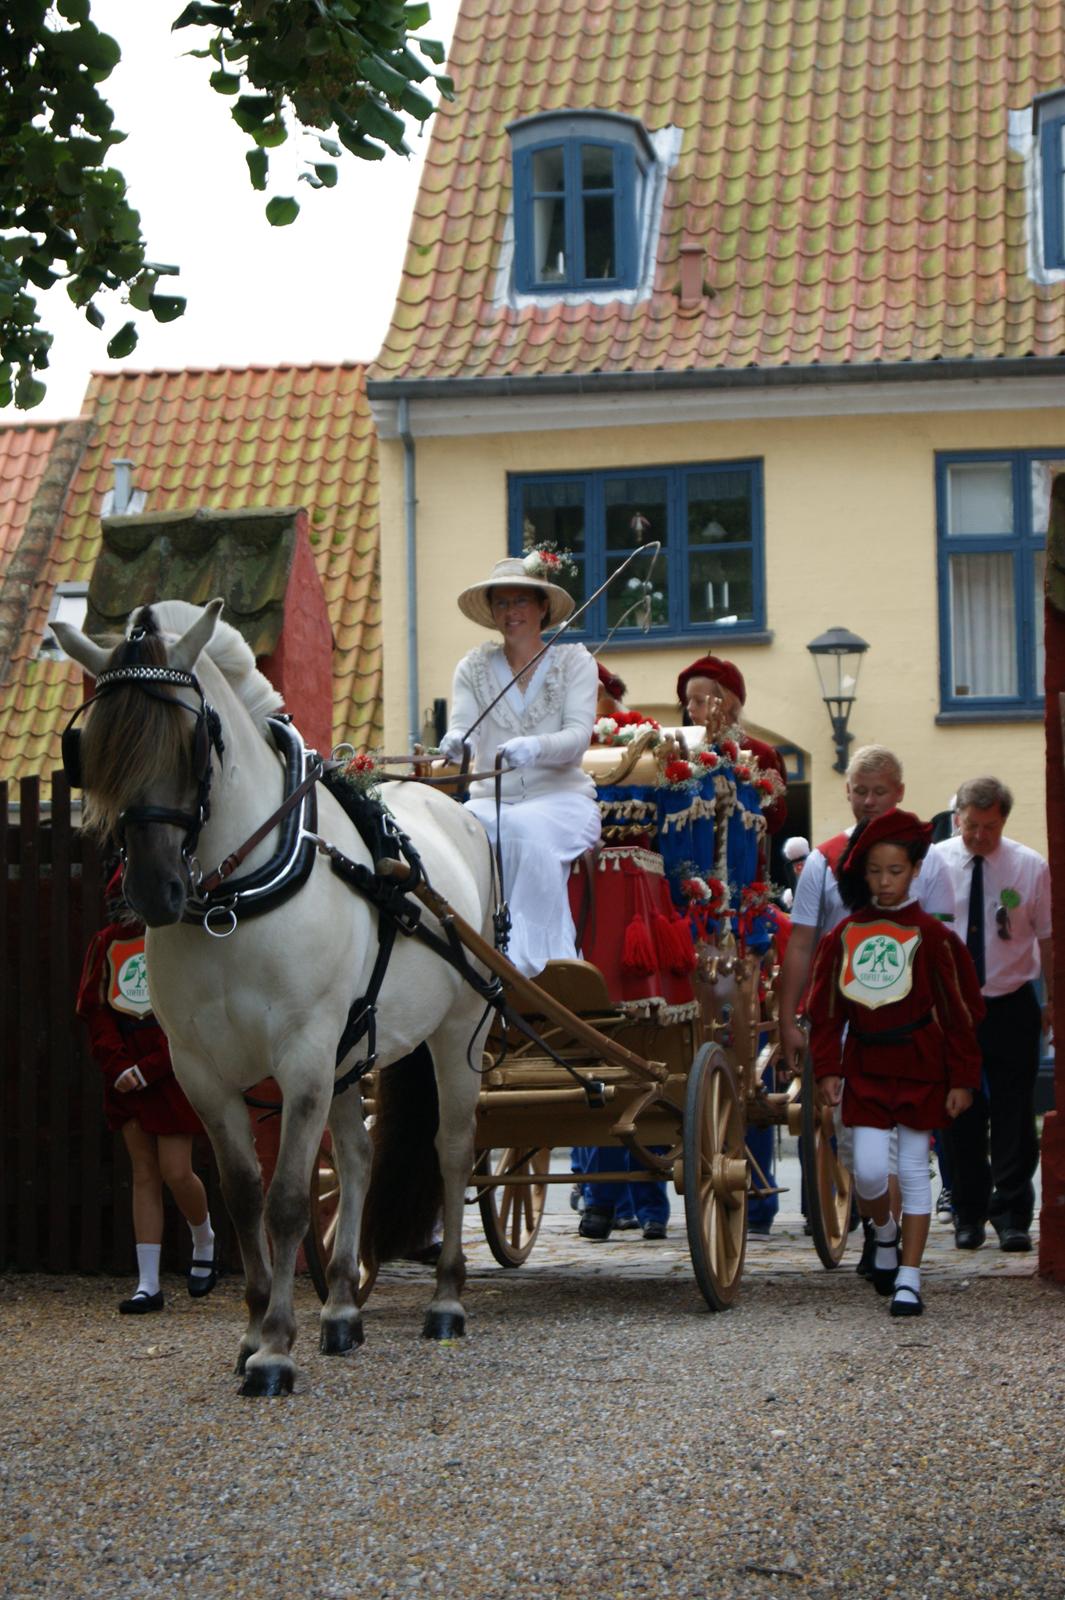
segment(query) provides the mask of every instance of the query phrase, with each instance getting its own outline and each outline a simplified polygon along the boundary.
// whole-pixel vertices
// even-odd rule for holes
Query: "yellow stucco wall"
[[[960,780],[987,771],[1007,779],[1017,796],[1009,833],[1043,852],[1045,845],[1043,728],[1037,723],[936,726],[939,695],[934,453],[941,450],[1065,448],[1065,404],[1062,409],[702,423],[416,440],[420,703],[449,693],[454,662],[484,634],[459,614],[454,598],[462,587],[487,576],[493,562],[505,554],[507,472],[578,470],[758,457],[764,464],[767,625],[775,637],[770,645],[712,644],[739,664],[748,684],[748,725],[808,754],[813,837],[822,838],[847,820],[826,711],[806,644],[828,626],[844,625],[869,641],[850,727],[858,743],[880,742],[897,751],[905,766],[908,803],[925,816],[944,808]],[[407,736],[407,610],[402,448],[398,441],[382,441],[382,551],[386,744],[403,749]],[[610,650],[610,664],[628,682],[630,703],[673,721],[675,675],[700,650],[686,646]]]

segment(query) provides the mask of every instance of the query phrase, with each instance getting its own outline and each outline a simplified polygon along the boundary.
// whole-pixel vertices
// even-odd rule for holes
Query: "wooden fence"
[[[103,1117],[101,1076],[88,1055],[86,1031],[73,1012],[83,958],[89,939],[103,921],[104,863],[96,846],[73,822],[69,784],[60,772],[52,777],[50,799],[42,798],[42,782],[36,776],[0,786],[0,1043],[0,1269],[127,1273],[134,1266],[129,1164],[121,1137],[108,1131]],[[208,1186],[212,1217],[227,1266],[237,1266],[238,1257],[206,1139],[196,1140],[195,1164]],[[163,1268],[183,1269],[190,1255],[188,1230],[168,1196]]]

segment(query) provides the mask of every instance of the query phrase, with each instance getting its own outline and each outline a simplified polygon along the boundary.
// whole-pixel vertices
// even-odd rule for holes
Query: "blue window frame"
[[[515,555],[548,541],[569,552],[577,573],[563,580],[580,605],[643,544],[660,539],[663,548],[654,566],[650,596],[641,589],[644,563],[638,562],[588,610],[581,635],[599,640],[616,627],[618,639],[640,637],[648,598],[650,605],[650,636],[664,638],[695,634],[704,640],[763,631],[765,620],[762,464],[742,461],[559,474],[512,474],[508,480],[510,552]]]
[[[1047,107],[1047,116],[1039,116],[1039,147],[1043,216],[1043,265],[1049,269],[1065,269],[1065,96],[1056,95]]]
[[[1064,450],[942,453],[936,457],[937,532],[940,623],[941,711],[948,714],[1003,717],[1036,713],[1043,705],[1043,588],[1050,489],[1055,475],[1065,470]]]

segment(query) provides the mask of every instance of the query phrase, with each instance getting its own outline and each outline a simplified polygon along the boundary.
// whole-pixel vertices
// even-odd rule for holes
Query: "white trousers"
[[[552,959],[575,959],[575,926],[569,909],[568,882],[570,863],[598,842],[601,830],[598,803],[590,797],[571,792],[504,803],[501,810],[502,856],[505,895],[513,922],[507,956],[525,976],[536,976]],[[494,799],[468,800],[467,807],[482,823],[494,843],[496,812]]]
[[[930,1133],[926,1130],[916,1130],[899,1124],[898,1129],[898,1174],[903,1214],[926,1215],[931,1214],[931,1188],[929,1164]],[[889,1155],[892,1130],[860,1126],[853,1127],[854,1158],[854,1178],[859,1198],[868,1201],[875,1200],[887,1192],[890,1167]]]

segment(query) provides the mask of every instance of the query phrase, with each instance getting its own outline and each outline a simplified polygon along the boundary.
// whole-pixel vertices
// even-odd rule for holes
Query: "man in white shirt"
[[[963,782],[957,793],[958,834],[932,848],[949,873],[955,901],[955,931],[966,941],[973,956],[988,1011],[978,1033],[983,1057],[983,1088],[946,1133],[952,1168],[952,1196],[958,1249],[977,1249],[983,1244],[989,1219],[1004,1251],[1031,1250],[1030,1229],[1034,1204],[1033,1177],[1038,1160],[1034,1099],[1042,1033],[1049,1030],[1052,975],[1050,877],[1047,862],[1033,850],[1003,835],[1014,798],[1007,786],[991,776]],[[1045,1004],[1042,1016],[1034,985],[1042,974]]]

